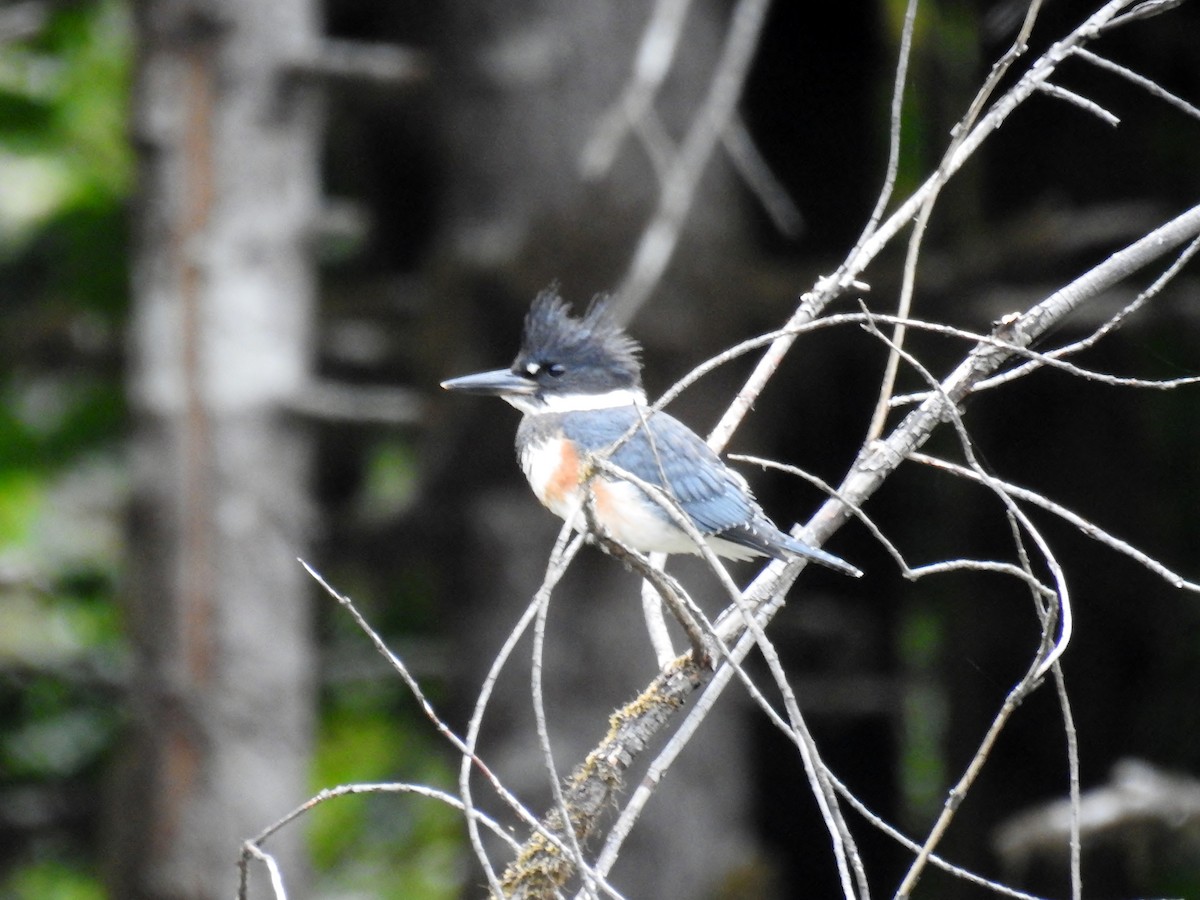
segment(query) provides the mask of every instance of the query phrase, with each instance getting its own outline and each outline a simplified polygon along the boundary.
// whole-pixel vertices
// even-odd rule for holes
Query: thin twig
[[[909,0],[906,10],[896,77],[894,83],[889,134],[889,156],[884,182],[874,209],[859,241],[860,245],[876,228],[890,199],[897,174],[900,146],[904,85],[911,54],[913,32],[918,0]],[[923,208],[914,227],[905,264],[901,293],[897,308],[897,316],[902,319],[910,315],[917,253],[933,204],[928,202]],[[867,430],[867,441],[875,440],[883,432],[894,387],[899,358],[896,354],[888,354],[876,406]],[[904,324],[900,323],[894,326],[892,339],[898,346],[904,343]]]
[[[545,635],[551,595],[551,591],[539,591],[536,601],[537,607],[531,663],[531,697],[535,720],[535,729],[555,807],[562,822],[567,823],[571,820],[554,757],[546,713],[543,686],[543,672]],[[562,828],[574,867],[583,873],[585,891],[589,900],[596,898],[596,879],[589,871],[575,827]],[[565,520],[563,528],[568,529],[572,523]]]
[[[1010,482],[1002,481],[1005,491],[1014,498],[1036,505],[1070,523],[1085,535],[1132,559],[1176,588],[1200,594],[1200,583],[1189,580],[1149,555],[1101,528],[1094,523],[1039,493],[1016,485]],[[909,457],[912,461],[935,467],[962,477],[976,481],[980,480],[977,473],[966,467],[921,453],[914,453]]]
[[[756,145],[744,120],[735,111],[722,135],[722,143],[737,172],[757,199],[776,228],[784,237],[796,239],[803,229],[803,216],[786,189],[776,176]]]
[[[888,157],[883,180],[875,205],[861,234],[850,255],[854,255],[875,231],[891,199],[898,174],[901,147],[903,106],[908,70],[911,61],[913,36],[919,0],[908,0],[903,24],[890,105]]]
[[[972,393],[973,385],[993,372],[1017,351],[981,341],[958,369],[943,381],[939,397],[931,397],[874,446],[866,449],[838,490],[854,507],[860,505],[904,459],[907,452],[920,446],[944,419],[953,415],[952,408]],[[1021,349],[1092,296],[1177,244],[1179,234],[1196,225],[1185,215],[1150,237],[1154,244],[1138,242],[1013,321],[1004,323],[993,335],[993,341]],[[1031,74],[1000,100],[962,142],[951,160],[951,169],[957,168],[1007,115],[1035,89],[1036,82],[1050,77],[1066,48],[1059,43],[1031,68]],[[825,280],[806,299],[787,330],[798,329],[824,308],[830,300],[857,280],[853,265],[863,264],[887,242],[890,224],[898,221],[895,214],[871,239],[851,265]],[[775,563],[767,567],[742,596],[762,604],[753,618],[761,627],[769,619],[802,566]],[[684,697],[695,688],[675,683],[656,685],[651,729],[637,729],[632,751],[624,749],[632,745],[604,742],[605,752],[629,760],[643,749],[646,736],[664,727],[673,716],[660,704],[661,690],[683,690]],[[831,500],[820,509],[805,533],[819,540],[831,533],[852,513]],[[700,721],[692,717],[720,694],[721,685],[734,677],[732,666],[721,665],[697,706],[684,721]],[[1077,43],[1090,39],[1100,25],[1126,4],[1112,2],[1071,35]],[[748,653],[757,641],[749,629],[744,629],[729,656]],[[921,205],[911,199],[897,212],[911,216]],[[771,369],[770,358],[778,343],[764,357],[755,373]],[[713,442],[720,445],[732,430],[717,430]],[[739,402],[750,402],[757,394],[752,391],[739,396]],[[1040,653],[1034,663],[1045,663],[1046,653]],[[1022,523],[1037,540],[1036,533],[1028,523]],[[734,427],[741,416],[734,411]]]
[[[1170,266],[1133,300],[1105,322],[1088,337],[1045,353],[1023,365],[983,381],[977,386],[976,391],[986,390],[1028,373],[1047,360],[1065,357],[1089,348],[1123,325],[1128,318],[1162,291],[1200,250],[1200,238],[1196,238],[1188,244]],[[1111,378],[1106,383],[1137,387],[1170,388],[1197,381],[1193,378],[1154,381],[1115,379]],[[1099,381],[1101,373],[1089,373],[1088,377],[1096,376]]]
[[[661,186],[657,210],[641,236],[629,267],[616,293],[613,313],[626,322],[650,296],[666,268],[677,245],[698,185],[716,146],[734,114],[757,44],[768,6],[767,0],[738,0],[732,14],[727,35],[705,99],[692,121],[666,179]]]
[[[839,495],[855,505],[861,505],[908,455],[920,448],[949,412],[948,407],[961,402],[973,393],[976,383],[994,374],[1014,353],[1014,348],[1025,348],[1088,301],[1166,253],[1200,235],[1200,205],[1186,211],[1113,255],[1025,312],[999,324],[991,336],[994,342],[980,342],[941,384],[942,390],[926,399],[892,430],[891,434],[865,449],[839,487]],[[809,523],[808,537],[819,545],[853,514],[842,500],[827,501]]]
[[[919,852],[921,845],[909,838],[871,810],[843,783],[830,773],[835,788],[850,805],[872,825],[912,852]],[[1045,900],[1040,897],[1020,891],[998,882],[990,880],[949,862],[936,854],[930,853],[929,862],[951,875],[1016,900]]]
[[[880,528],[860,509],[854,509],[854,514],[867,528],[875,538],[898,564],[902,576],[913,581],[931,575],[962,571],[983,571],[1010,575],[1028,583],[1030,587],[1050,598],[1055,592],[1014,564],[991,560],[972,560],[966,559],[948,560],[911,568],[900,551],[882,532]],[[830,496],[837,497],[836,490],[818,478],[794,466],[777,461],[741,454],[730,454],[730,460],[741,461],[794,475],[806,480],[815,485]],[[735,610],[727,610],[715,623],[716,633],[725,640],[733,636],[729,629]]]
[[[1011,113],[1034,92],[1039,84],[1050,79],[1059,65],[1074,48],[1094,38],[1101,27],[1129,4],[1130,0],[1111,0],[1065,38],[1048,49],[1013,87],[997,100],[979,122],[960,138],[956,136],[942,164],[884,223],[856,246],[833,275],[820,279],[813,289],[804,295],[784,329],[791,329],[817,318],[830,303],[855,284],[869,263],[916,214],[929,198],[971,158],[984,140],[1001,127]],[[784,334],[770,345],[710,436],[709,443],[715,450],[723,448],[772,376],[794,341],[790,334]],[[1035,0],[1027,17],[1027,25],[1032,26],[1032,17],[1041,0]]]
[[[1065,678],[1060,661],[1055,661],[1051,668],[1055,680],[1056,694],[1063,719],[1067,748],[1070,806],[1069,851],[1072,900],[1082,900],[1082,876],[1081,853],[1079,771],[1078,744],[1069,697],[1066,690]],[[1022,567],[1032,577],[1032,569],[1020,535],[1020,527],[1010,513],[1009,520],[1019,551]],[[1036,607],[1043,612],[1043,634],[1052,633],[1054,608],[1044,604],[1042,597],[1035,594],[1033,598]]]
[[[469,775],[473,767],[483,773],[496,792],[522,820],[536,829],[541,828],[538,820],[501,782],[475,752],[483,711],[500,669],[531,619],[541,595],[551,591],[582,544],[582,536],[568,543],[571,523],[565,523],[539,594],[498,655],[483,689],[466,740],[459,738],[439,716],[401,659],[392,652],[356,608],[351,599],[332,588],[319,573],[304,561],[299,561],[319,585],[350,613],[356,623],[404,681],[433,725],[461,753],[463,761],[460,773],[460,794],[467,813],[468,832],[474,849],[489,878],[489,883],[497,896],[502,896],[501,885],[490,865],[478,832],[478,822],[483,820],[471,798]],[[562,851],[570,851],[556,835],[548,834],[542,836]]]
[[[954,816],[989,757],[995,742],[1013,714],[1023,701],[1041,683],[1035,674],[1038,659],[1025,675],[1010,691],[962,776],[949,792],[941,813],[905,876],[895,895],[896,900],[908,900],[934,849],[945,834]]]
[[[1091,100],[1058,85],[1047,82],[1039,85],[1039,91],[1052,97],[1062,100],[1078,107],[1100,119],[1112,127],[1117,127],[1120,123],[1120,118]]]
[[[893,347],[888,354],[874,411],[864,439],[864,444],[868,444],[882,435],[891,405],[900,358],[899,348],[903,346],[906,334],[906,320],[911,312],[917,265],[928,223],[937,193],[930,195],[928,202],[923,205],[917,215],[907,246],[896,316],[898,321],[893,327],[890,343]]]
[[[897,316],[902,319],[907,318],[911,312],[917,264],[928,223],[941,190],[949,180],[951,160],[982,112],[987,102],[1012,64],[1027,51],[1027,43],[1041,6],[1041,0],[1033,0],[1027,9],[1026,16],[1016,39],[1001,59],[997,61],[963,117],[951,130],[952,138],[940,162],[935,176],[915,218],[906,253],[900,297],[897,306]],[[874,441],[883,433],[898,370],[899,355],[895,350],[888,353],[877,402],[866,435],[866,442]],[[894,326],[891,340],[897,349],[904,346],[905,327],[902,323]]]
[[[582,175],[589,180],[597,179],[609,171],[628,132],[648,117],[655,97],[671,67],[692,0],[657,0],[649,22],[643,32],[635,59],[633,72],[620,97],[604,112],[585,145],[580,166]]]
[[[973,444],[955,404],[948,402],[944,408],[959,438],[959,443],[971,467],[1005,505],[1012,519],[1017,520],[1036,542],[1057,583],[1058,610],[1041,603],[1039,592],[1034,592],[1038,610],[1044,610],[1042,644],[1027,673],[1012,690],[961,778],[950,792],[942,811],[912,863],[895,895],[898,900],[905,900],[911,895],[933,851],[947,831],[959,807],[989,757],[995,741],[1020,702],[1039,685],[1043,675],[1059,658],[1069,643],[1071,635],[1071,607],[1062,570],[1045,540],[1000,484],[983,470],[974,456]],[[891,345],[938,392],[943,386],[908,353]],[[1054,640],[1054,623],[1061,616],[1061,635]],[[871,330],[879,340],[890,343],[878,329]],[[1033,577],[1026,561],[1023,567]],[[1017,533],[1018,549],[1023,553]]]
[[[664,617],[661,596],[650,581],[643,580],[641,594],[643,613],[649,638],[660,670],[666,667],[677,655]],[[649,564],[659,570],[665,570],[667,555],[662,553],[652,553],[648,557]]]
[[[493,661],[478,695],[468,727],[459,775],[459,788],[461,797],[469,810],[475,809],[470,781],[472,765],[484,716],[498,678],[521,637],[534,619],[544,596],[552,591],[583,544],[584,535],[577,535],[571,540],[572,522],[564,522],[550,559],[541,587],[506,639]],[[467,819],[469,841],[476,856],[484,870],[494,897],[505,897],[504,889],[488,858],[473,815]],[[558,836],[541,830],[541,823],[502,786],[493,781],[493,788],[527,822],[532,819],[537,836],[559,850],[569,852]]]
[[[1185,0],[1146,0],[1136,6],[1125,15],[1116,17],[1100,28],[1101,33],[1116,29],[1136,21],[1149,18],[1164,13],[1181,5]]]
[[[1069,776],[1069,799],[1071,810],[1069,845],[1070,849],[1070,866],[1072,889],[1072,900],[1082,900],[1081,821],[1081,800],[1078,738],[1061,664],[1056,661],[1052,668],[1057,696],[1062,714],[1067,753]]]
[[[276,898],[285,897],[282,878],[274,859],[262,849],[262,843],[274,834],[311,811],[315,807],[334,799],[351,795],[400,793],[417,795],[433,799],[475,818],[489,829],[493,835],[508,843],[515,851],[520,846],[510,834],[492,819],[476,809],[468,809],[460,799],[446,792],[426,785],[398,782],[354,783],[323,789],[243,844],[243,850],[239,865],[241,876],[238,894],[239,900],[244,900],[248,895],[247,861],[251,858],[258,859],[268,866]]]
[[[252,858],[262,863],[267,869],[272,892],[275,900],[287,900],[287,894],[283,881],[282,874],[274,857],[261,849],[257,844],[246,842],[243,846],[242,856],[239,865],[241,873],[241,881],[238,894],[239,900],[243,900],[247,897],[248,881],[248,861]]]
[[[973,441],[969,435],[957,404],[949,402],[949,395],[943,395],[942,400],[947,401],[943,407],[945,419],[952,425],[969,467],[978,475],[980,482],[990,489],[1005,506],[1010,516],[1016,518],[1036,542],[1048,567],[1054,576],[1057,587],[1055,599],[1059,602],[1057,615],[1061,618],[1061,632],[1057,640],[1040,655],[1040,663],[1035,670],[1035,677],[1040,678],[1065,651],[1071,640],[1073,623],[1072,609],[1063,572],[1045,540],[1006,490],[1004,483],[987,472],[975,457]],[[944,390],[935,377],[909,353],[892,344],[894,351],[898,353],[938,392]],[[870,324],[867,329],[886,344],[890,340]]]

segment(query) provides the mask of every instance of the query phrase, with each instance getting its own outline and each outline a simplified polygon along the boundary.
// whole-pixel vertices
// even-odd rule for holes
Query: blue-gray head
[[[526,317],[520,350],[510,368],[456,378],[442,383],[445,389],[500,396],[524,412],[626,405],[643,398],[638,345],[612,318],[606,298],[596,298],[581,317],[572,316],[570,307],[551,287],[538,295]]]

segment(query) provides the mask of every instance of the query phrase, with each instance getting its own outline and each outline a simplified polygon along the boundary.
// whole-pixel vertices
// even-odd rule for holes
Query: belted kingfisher
[[[440,385],[447,390],[499,396],[523,413],[515,444],[522,469],[540,502],[564,520],[577,515],[584,499],[591,455],[607,456],[612,464],[671,496],[717,555],[734,559],[768,556],[783,560],[801,556],[857,578],[862,571],[835,556],[790,537],[769,521],[742,477],[727,467],[697,434],[669,414],[648,409],[642,386],[638,344],[611,318],[604,300],[594,301],[582,317],[573,317],[567,304],[551,289],[539,293],[526,317],[520,350],[511,367],[447,380]],[[620,543],[640,552],[700,553],[693,539],[642,489],[615,474],[591,473],[590,487],[594,519]]]

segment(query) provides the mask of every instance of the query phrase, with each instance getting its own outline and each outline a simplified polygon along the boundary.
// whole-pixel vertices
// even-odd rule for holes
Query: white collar
[[[509,395],[503,398],[518,409],[527,414],[579,412],[631,406],[645,406],[646,398],[644,392],[638,389],[617,389],[601,394],[581,394]]]

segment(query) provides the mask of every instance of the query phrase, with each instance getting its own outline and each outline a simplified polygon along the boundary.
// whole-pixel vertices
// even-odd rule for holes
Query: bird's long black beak
[[[440,385],[443,389],[471,394],[503,396],[531,395],[537,391],[537,383],[507,369],[502,369],[468,375],[443,381]]]

